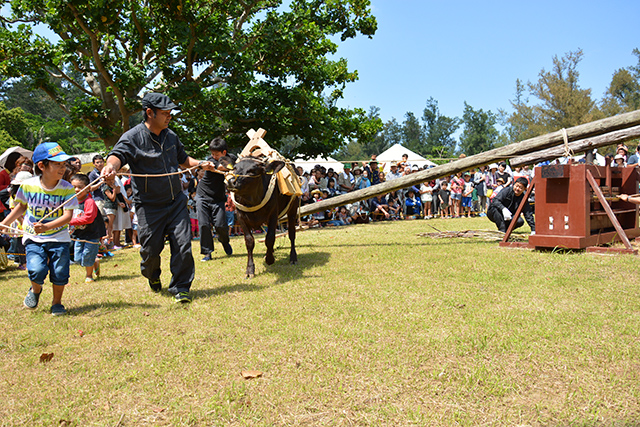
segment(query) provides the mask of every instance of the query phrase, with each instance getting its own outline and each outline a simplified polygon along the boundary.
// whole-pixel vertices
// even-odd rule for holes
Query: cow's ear
[[[278,160],[272,160],[266,165],[265,170],[266,174],[271,174],[279,172],[285,165],[286,164],[282,161]]]

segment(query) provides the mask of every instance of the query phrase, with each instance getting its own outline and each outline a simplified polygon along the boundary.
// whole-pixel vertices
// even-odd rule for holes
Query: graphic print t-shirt
[[[56,186],[51,190],[47,190],[42,187],[39,176],[36,176],[23,182],[16,195],[16,201],[27,206],[23,223],[23,229],[25,233],[31,235],[25,235],[23,240],[30,240],[38,243],[45,242],[71,242],[70,238],[68,224],[56,228],[37,235],[32,225],[38,222],[56,208],[75,196],[75,191],[73,186],[69,183],[61,179]],[[79,209],[78,199],[74,199],[43,221],[45,223],[52,221],[62,216],[64,210],[70,210]]]

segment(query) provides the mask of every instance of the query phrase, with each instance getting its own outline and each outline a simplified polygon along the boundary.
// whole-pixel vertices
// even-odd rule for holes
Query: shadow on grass
[[[294,265],[289,263],[289,248],[286,248],[286,253],[283,247],[280,251],[276,250],[276,262],[270,266],[265,266],[265,271],[261,274],[272,274],[276,276],[275,284],[283,284],[295,279],[299,279],[303,275],[306,268],[322,266],[327,264],[331,254],[328,252],[314,252],[298,254],[298,263]]]
[[[75,307],[69,310],[69,315],[78,315],[87,314],[94,311],[100,310],[111,311],[120,310],[124,310],[132,308],[151,309],[156,309],[161,306],[157,304],[136,303],[122,302],[108,302],[106,303],[98,303]]]
[[[201,289],[191,290],[190,292],[193,298],[202,299],[211,297],[218,296],[230,293],[241,292],[251,292],[260,291],[266,287],[262,285],[254,285],[250,283],[238,283],[231,285],[226,285],[214,288],[206,289]]]

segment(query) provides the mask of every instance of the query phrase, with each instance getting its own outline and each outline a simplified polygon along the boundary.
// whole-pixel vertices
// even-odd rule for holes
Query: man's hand
[[[508,221],[512,219],[512,215],[510,211],[505,207],[502,211],[503,215],[505,221]]]
[[[203,161],[199,163],[199,165],[202,169],[213,172],[216,170],[214,163],[213,163],[209,161]]]
[[[629,196],[626,194],[621,194],[617,197],[621,200],[626,202],[627,201],[628,201]]]

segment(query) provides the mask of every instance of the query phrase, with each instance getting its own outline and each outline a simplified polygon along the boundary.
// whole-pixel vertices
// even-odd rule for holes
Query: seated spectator
[[[409,217],[413,218],[420,217],[422,212],[422,204],[420,199],[416,197],[415,190],[411,188],[406,192],[405,203],[405,207],[404,207],[406,218],[409,219]]]
[[[383,194],[379,194],[370,200],[370,211],[372,220],[376,221],[377,220],[387,219],[391,216],[388,211],[389,207],[385,198]]]
[[[504,179],[501,177],[500,177],[496,179],[497,184],[498,185],[494,188],[489,200],[493,200],[498,194],[505,186],[504,183],[505,185]]]
[[[397,197],[396,193],[389,193],[387,196],[388,211],[390,215],[390,219],[397,220],[402,218],[402,205]]]
[[[340,193],[337,190],[335,181],[332,179],[328,181],[328,186],[327,188],[322,190],[322,191],[327,193],[324,197],[326,198],[333,197]]]

